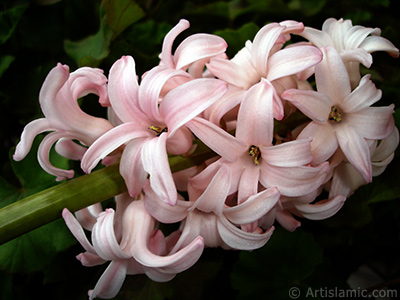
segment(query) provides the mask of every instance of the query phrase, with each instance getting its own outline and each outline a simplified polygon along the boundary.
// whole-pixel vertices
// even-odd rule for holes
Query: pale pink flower
[[[323,23],[322,30],[323,31],[309,27],[305,27],[304,31],[299,34],[320,48],[328,46],[332,46],[337,50],[344,62],[349,73],[351,83],[353,87],[357,86],[360,80],[359,63],[369,68],[373,60],[370,53],[377,51],[387,51],[392,57],[399,57],[399,50],[388,40],[380,36],[381,32],[380,28],[369,28],[359,25],[353,26],[351,20],[347,20],[330,18]]]
[[[357,171],[347,159],[343,157],[342,151],[337,151],[333,157],[331,163],[333,172],[332,177],[332,181],[329,187],[330,197],[333,197],[339,194],[347,195],[345,196],[349,197],[361,186],[367,184],[363,177]],[[399,130],[395,127],[391,134],[386,138],[381,141],[373,140],[367,140],[369,147],[371,164],[372,166],[372,174],[374,177],[383,173],[387,166],[392,160],[394,157],[394,153],[399,143]]]
[[[205,189],[213,177],[223,165],[227,165],[232,171],[232,176],[229,194],[238,193],[238,204],[252,195],[257,194],[260,184],[265,188],[277,187],[281,194],[287,196],[299,196],[307,194],[311,190],[316,190],[324,181],[329,167],[327,162],[315,167],[308,166],[312,159],[310,148],[310,139],[300,139],[278,145],[273,145],[274,126],[272,93],[274,93],[274,88],[267,80],[262,79],[260,83],[252,87],[243,99],[239,110],[235,137],[226,132],[214,124],[203,119],[195,118],[186,124],[190,130],[208,146],[222,157],[192,179],[193,186],[198,189]]]
[[[204,67],[207,62],[213,57],[218,57],[224,54],[228,45],[223,38],[215,35],[202,33],[191,35],[180,43],[173,54],[172,53],[173,44],[176,38],[180,33],[189,28],[190,24],[187,20],[181,19],[177,25],[169,31],[165,37],[163,42],[162,51],[159,56],[160,60],[160,64],[172,69],[187,71],[194,78],[199,78],[203,77]]]
[[[324,54],[324,59],[316,68],[317,91],[291,89],[284,92],[281,97],[291,102],[306,115],[313,120],[303,130],[297,139],[312,138],[311,149],[313,157],[312,164],[318,164],[329,159],[339,147],[352,165],[361,175],[366,182],[370,182],[372,178],[372,170],[369,149],[366,139],[384,139],[392,132],[394,127],[393,111],[394,106],[380,107],[369,107],[381,98],[381,91],[377,89],[370,79],[370,75],[364,76],[356,89],[352,90],[348,74],[341,58],[337,51],[332,47],[321,48]]]
[[[60,141],[56,146],[57,153],[70,159],[78,160],[82,158],[83,154],[86,150],[86,146],[90,146],[98,137],[113,127],[111,123],[105,119],[91,116],[83,112],[76,100],[90,93],[93,93],[99,96],[99,103],[103,105],[108,102],[107,85],[107,79],[103,74],[103,70],[84,67],[79,69],[69,74],[69,66],[58,64],[49,73],[46,78],[40,91],[39,100],[41,109],[45,117],[37,119],[27,124],[21,136],[21,140],[17,146],[13,158],[18,161],[23,159],[29,151],[36,136],[41,133],[51,131],[43,140],[40,145],[38,152],[38,160],[42,168],[47,172],[55,176],[57,181],[67,178],[72,178],[74,174],[74,170],[63,170],[53,166],[49,160],[49,152],[54,143]],[[74,140],[80,141],[80,145],[72,141]]]
[[[171,205],[175,204],[177,197],[177,193],[168,161],[168,153],[177,155],[187,152],[192,145],[193,136],[184,125],[218,99],[225,93],[227,88],[225,83],[219,80],[209,78],[191,79],[168,92],[160,102],[160,92],[166,82],[173,77],[188,78],[188,74],[184,71],[171,69],[164,66],[155,67],[147,73],[139,87],[136,76],[133,57],[124,56],[114,64],[110,71],[109,78],[109,96],[112,109],[116,115],[123,123],[104,134],[90,147],[83,157],[81,166],[86,173],[94,168],[100,160],[119,148],[125,145],[121,158],[120,167],[121,174],[124,178],[131,196],[138,195],[146,181],[147,175],[150,174],[150,183],[161,199]]]
[[[174,247],[180,233],[176,232],[165,238],[162,232],[155,228],[155,221],[144,208],[143,200],[132,199],[126,193],[116,197],[117,205],[117,212],[110,208],[98,214],[92,230],[91,238],[92,244],[88,240],[82,226],[67,209],[63,209],[63,217],[69,229],[86,251],[77,256],[84,266],[95,266],[110,261],[110,263],[93,290],[89,291],[89,298],[112,298],[117,295],[125,279],[126,275],[145,274],[153,280],[163,282],[171,280],[176,274],[190,268],[200,257],[204,247],[204,243],[202,237],[195,237],[187,246],[179,248]]]
[[[243,93],[255,85],[259,84],[260,80],[266,80],[272,83],[285,77],[293,75],[308,69],[321,61],[322,55],[320,51],[315,47],[307,45],[302,45],[294,47],[289,47],[282,49],[283,45],[290,37],[290,33],[298,33],[302,31],[305,26],[301,23],[290,21],[279,23],[270,23],[259,30],[253,41],[247,41],[246,46],[237,53],[231,60],[220,58],[213,58],[207,65],[207,69],[215,76],[243,90],[242,95],[238,94],[235,98],[226,100],[227,107],[223,107],[227,112],[239,103],[243,97]],[[275,118],[279,120],[283,118],[283,105],[278,94],[275,92],[270,95],[274,101],[273,109]]]
[[[240,226],[256,222],[272,208],[279,199],[279,192],[275,187],[250,196],[241,204],[230,206],[226,203],[229,189],[229,180],[232,176],[231,171],[228,167],[222,167],[212,179],[210,183],[204,191],[198,191],[194,189],[189,189],[189,201],[182,200],[178,200],[176,205],[172,207],[160,201],[149,186],[144,186],[145,195],[144,199],[146,208],[152,216],[162,223],[174,223],[182,221],[181,228],[182,234],[174,247],[177,249],[187,246],[194,237],[199,236],[203,237],[206,247],[220,247],[224,249],[253,250],[261,247],[266,244],[273,232],[274,228],[269,226],[266,231],[256,226],[250,231],[244,230]]]

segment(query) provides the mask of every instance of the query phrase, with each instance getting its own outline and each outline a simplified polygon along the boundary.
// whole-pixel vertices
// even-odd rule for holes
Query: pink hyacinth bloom
[[[78,69],[70,74],[68,66],[59,64],[50,71],[45,80],[39,94],[39,100],[41,109],[45,117],[32,121],[25,127],[15,151],[13,158],[18,161],[23,159],[29,151],[36,136],[43,132],[52,131],[43,140],[40,145],[38,152],[38,160],[43,169],[50,174],[54,175],[58,181],[68,178],[72,178],[74,174],[74,170],[62,170],[52,165],[49,160],[49,152],[52,146],[55,142],[60,141],[55,147],[58,153],[70,159],[78,160],[82,158],[83,154],[86,150],[85,146],[89,146],[101,135],[113,127],[111,123],[104,119],[91,116],[85,113],[81,110],[76,100],[90,93],[93,93],[99,96],[99,103],[104,104],[108,102],[107,85],[107,79],[104,75],[102,70],[85,67]],[[73,140],[79,141],[81,145],[74,143]]]
[[[360,186],[367,184],[363,178],[352,165],[343,156],[345,155],[339,150],[332,159],[333,172],[332,177],[332,182],[329,191],[331,197],[341,194],[346,195],[348,197],[352,195]],[[399,130],[395,127],[391,134],[386,138],[379,142],[376,140],[367,140],[369,147],[371,164],[372,166],[372,175],[377,176],[383,173],[387,166],[392,160],[394,157],[394,153],[399,143]]]
[[[329,167],[327,162],[315,167],[308,166],[312,159],[309,139],[300,139],[278,145],[273,145],[274,124],[273,113],[273,101],[271,96],[274,90],[271,84],[263,78],[260,83],[252,87],[243,99],[239,109],[236,131],[236,138],[212,123],[196,117],[187,124],[190,130],[208,146],[222,157],[192,179],[193,186],[198,189],[205,189],[213,177],[223,165],[227,164],[232,171],[232,176],[229,194],[238,193],[238,203],[259,191],[259,183],[265,188],[277,187],[280,193],[287,196],[300,196],[318,188],[325,179]]]
[[[130,198],[127,194],[117,195],[117,211],[107,209],[99,214],[93,227],[91,236],[92,244],[88,240],[81,225],[68,210],[64,209],[62,215],[69,229],[86,251],[77,256],[83,265],[88,266],[100,265],[108,261],[111,262],[97,283],[94,289],[89,292],[89,298],[93,299],[97,297],[109,299],[115,297],[119,291],[125,279],[126,275],[145,274],[153,280],[163,282],[171,280],[176,274],[190,268],[198,259],[201,255],[204,247],[204,243],[202,237],[195,237],[187,246],[179,248],[174,247],[177,239],[175,232],[166,238],[161,231],[156,229],[154,220],[144,208],[143,200],[137,200]]]
[[[344,61],[349,73],[351,83],[353,88],[358,85],[360,78],[359,65],[360,63],[369,68],[372,63],[372,57],[370,53],[377,51],[387,51],[392,57],[399,57],[399,50],[388,40],[380,36],[381,32],[380,28],[369,28],[357,25],[353,26],[351,20],[347,20],[330,18],[323,23],[322,30],[323,31],[308,27],[305,27],[304,31],[299,34],[315,45],[320,48],[328,46],[334,47],[338,52]]]
[[[289,33],[298,33],[302,31],[304,27],[302,23],[290,21],[279,23],[271,23],[261,28],[255,37],[253,42],[247,41],[246,46],[237,53],[231,60],[220,58],[213,58],[207,66],[207,69],[215,76],[245,91],[249,89],[253,86],[259,84],[260,80],[266,80],[272,84],[282,78],[296,74],[310,68],[320,62],[322,58],[321,52],[315,46],[304,45],[282,49],[283,45],[289,38]],[[271,96],[274,100],[274,104],[273,109],[275,118],[279,120],[283,118],[283,105],[276,91]],[[237,105],[236,101],[232,101],[227,103],[230,109]],[[242,98],[241,94],[236,96]]]
[[[311,138],[311,149],[313,157],[312,164],[318,164],[330,158],[339,147],[343,152],[347,159],[360,174],[367,183],[372,180],[372,168],[369,149],[366,139],[384,139],[394,130],[393,105],[385,107],[369,107],[381,98],[381,91],[377,89],[370,79],[370,75],[364,76],[356,89],[352,90],[349,77],[343,61],[337,51],[332,47],[321,48],[324,54],[324,59],[316,68],[316,77],[317,91],[291,89],[282,94],[283,98],[293,103],[296,107],[313,120],[299,135],[298,139]]]
[[[229,206],[225,203],[227,199],[227,193],[229,190],[229,184],[226,179],[232,177],[230,168],[222,167],[208,186],[206,190],[198,192],[193,190],[189,192],[189,201],[178,200],[176,205],[172,207],[160,201],[157,196],[147,184],[144,189],[145,193],[144,201],[146,208],[152,216],[162,223],[174,223],[182,221],[181,228],[182,234],[174,247],[178,249],[186,246],[197,236],[203,237],[206,247],[221,247],[225,249],[252,250],[262,247],[272,235],[274,228],[269,226],[265,231],[256,225],[251,231],[243,230],[242,225],[256,222],[264,215],[275,205],[279,198],[279,191],[274,187],[251,196],[244,203],[233,206]]]
[[[182,154],[188,151],[192,145],[193,136],[184,125],[221,97],[225,93],[227,88],[225,83],[217,79],[203,78],[192,80],[186,72],[172,69],[162,66],[155,67],[147,73],[139,87],[136,76],[133,57],[124,56],[112,66],[109,76],[109,97],[112,108],[116,115],[123,123],[110,130],[93,143],[82,159],[82,169],[86,172],[90,172],[99,161],[122,146],[125,147],[121,156],[120,171],[124,178],[131,196],[138,195],[146,181],[147,175],[150,174],[150,183],[161,199],[171,205],[175,204],[177,197],[177,193],[168,161],[168,153],[175,154]],[[164,96],[160,103],[160,93],[165,83],[173,77],[185,78],[189,80],[173,89]]]
[[[201,78],[203,74],[205,64],[213,57],[223,56],[227,48],[227,44],[224,39],[216,35],[200,33],[191,35],[180,43],[173,54],[172,53],[173,44],[177,36],[182,32],[191,26],[187,20],[182,19],[164,38],[161,54],[159,56],[160,60],[160,64],[172,69],[187,71],[194,78]]]

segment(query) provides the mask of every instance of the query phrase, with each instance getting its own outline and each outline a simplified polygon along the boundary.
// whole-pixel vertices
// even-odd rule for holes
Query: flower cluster
[[[399,51],[391,42],[380,36],[380,30],[353,25],[349,20],[327,19],[320,31],[295,21],[266,24],[231,60],[225,53],[228,44],[220,37],[209,34],[194,34],[186,38],[173,51],[175,38],[190,26],[187,20],[181,20],[164,38],[159,64],[139,77],[132,57],[125,56],[115,62],[106,78],[101,69],[84,67],[70,73],[67,66],[59,64],[49,73],[42,87],[39,98],[44,117],[27,124],[14,154],[14,160],[22,160],[29,151],[36,135],[49,131],[38,149],[38,160],[43,169],[60,180],[73,177],[75,172],[54,167],[49,160],[49,152],[53,144],[60,155],[81,162],[82,169],[88,173],[100,163],[107,165],[119,162],[128,192],[115,197],[116,207],[103,210],[99,203],[72,214],[65,208],[62,214],[66,224],[86,251],[77,257],[86,267],[111,262],[88,297],[111,298],[117,294],[127,274],[145,274],[154,281],[167,281],[193,265],[200,257],[205,247],[219,247],[226,249],[252,250],[264,246],[271,236],[277,223],[291,232],[300,226],[300,218],[319,220],[333,216],[357,188],[372,181],[373,176],[381,174],[392,159],[399,140],[399,135],[393,119],[394,106],[373,106],[382,96],[368,75],[360,76],[360,63],[368,69],[372,63],[372,51],[386,51],[394,57],[399,57]],[[214,152],[214,156],[183,170],[171,172],[170,159],[177,156],[190,158],[200,142]],[[108,119],[91,116],[80,110],[77,99],[90,93],[99,95],[99,104],[108,109]],[[161,224],[177,224],[176,231],[165,236]],[[91,232],[91,243],[87,237],[84,229]],[[291,42],[293,34],[302,42]]]

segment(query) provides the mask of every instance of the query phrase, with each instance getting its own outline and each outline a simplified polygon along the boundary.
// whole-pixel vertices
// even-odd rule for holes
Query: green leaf
[[[112,30],[108,27],[107,22],[105,17],[101,18],[100,28],[97,33],[79,41],[75,41],[65,40],[64,44],[64,48],[67,54],[76,61],[79,66],[86,66],[97,67],[103,59],[107,57],[109,53],[109,46],[112,36]]]
[[[217,31],[216,30],[215,34],[225,39],[225,40],[229,46],[227,50],[227,54],[231,57],[237,53],[241,49],[245,46],[245,42],[248,40],[252,40],[258,31],[259,27],[253,23],[248,23],[243,25],[243,26],[236,30],[229,29]]]
[[[290,10],[299,11],[305,16],[311,16],[315,15],[321,11],[324,7],[326,3],[326,0],[292,0],[288,3],[288,7]]]
[[[58,220],[57,222],[53,222],[0,246],[0,269],[12,273],[31,272],[43,269],[51,260],[56,253],[75,243],[75,242],[62,220]],[[23,197],[31,195],[56,184],[54,176],[52,176],[43,171],[36,159],[36,153],[41,139],[40,137],[35,140],[32,150],[25,159],[19,162],[11,161],[15,174],[21,183],[21,187],[15,187],[7,182],[4,178],[0,178],[0,207],[7,206]],[[53,150],[50,156],[50,160],[57,166],[65,168],[68,166],[67,160],[57,155]]]
[[[293,287],[306,287],[302,281],[312,274],[317,265],[322,262],[322,249],[319,244],[315,242],[312,235],[304,231],[300,228],[293,232],[289,232],[279,227],[275,231],[270,240],[263,248],[250,252],[241,252],[239,256],[239,261],[234,265],[231,278],[232,286],[239,291],[237,299],[264,299],[265,295],[268,295],[268,299],[289,299],[289,290]]]
[[[0,79],[4,73],[9,67],[13,61],[14,61],[15,57],[11,55],[5,55],[0,57]]]
[[[117,36],[124,30],[129,26],[144,17],[145,15],[144,11],[132,0],[103,0],[103,5],[105,9],[106,13],[106,19],[108,26],[112,29],[113,33],[113,37]]]
[[[0,12],[0,44],[4,44],[12,35],[14,32],[21,17],[29,5],[27,4],[23,5],[20,5],[7,10],[2,12]]]

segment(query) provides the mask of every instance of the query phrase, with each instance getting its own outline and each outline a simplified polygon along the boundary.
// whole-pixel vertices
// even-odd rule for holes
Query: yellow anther
[[[329,116],[329,120],[332,121],[339,123],[342,121],[341,111],[340,113],[336,106],[332,106],[331,109]]]
[[[163,132],[168,132],[168,128],[167,127],[163,128],[162,128],[155,126],[151,125],[151,126],[147,128],[153,131],[158,135],[156,136],[160,136]]]
[[[253,145],[249,147],[249,155],[254,158],[254,163],[257,165],[259,165],[261,157],[261,152],[259,148],[259,147]]]

